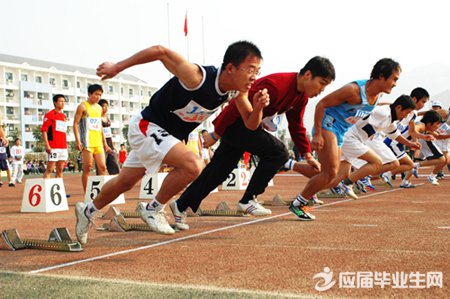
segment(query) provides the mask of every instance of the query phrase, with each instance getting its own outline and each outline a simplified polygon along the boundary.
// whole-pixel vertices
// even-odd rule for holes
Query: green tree
[[[32,134],[36,142],[36,146],[33,149],[34,152],[43,152],[44,150],[44,143],[41,130],[41,125],[37,125],[32,131]]]
[[[11,146],[14,145],[14,142],[16,138],[20,138],[21,133],[17,128],[13,128],[15,129],[9,131],[8,134],[7,138],[11,145]]]
[[[122,134],[125,140],[126,140],[125,144],[127,148],[128,152],[129,151],[129,147],[130,147],[127,139],[128,137],[128,135],[129,125],[127,124],[123,126],[122,130]]]

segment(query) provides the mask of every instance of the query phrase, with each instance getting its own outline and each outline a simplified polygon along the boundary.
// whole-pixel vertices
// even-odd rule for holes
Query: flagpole
[[[188,27],[188,23],[187,18],[188,14],[187,13],[187,9],[186,11],[185,18],[184,31],[186,38],[187,57],[188,62],[189,60],[189,44]]]
[[[203,58],[203,65],[205,65],[205,46],[204,31],[204,19],[203,15],[201,19],[202,21],[202,42]]]
[[[170,37],[170,21],[169,4],[167,1],[167,30],[168,44],[168,48],[171,48]]]

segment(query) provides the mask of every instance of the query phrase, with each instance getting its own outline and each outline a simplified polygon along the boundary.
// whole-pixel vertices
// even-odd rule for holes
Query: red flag
[[[184,35],[187,36],[188,34],[188,26],[187,15],[187,11],[185,15],[184,28]]]

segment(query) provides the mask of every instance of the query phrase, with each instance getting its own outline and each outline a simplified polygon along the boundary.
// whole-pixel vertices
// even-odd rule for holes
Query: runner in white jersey
[[[167,176],[155,197],[140,211],[141,217],[153,231],[164,234],[172,234],[176,231],[169,225],[164,210],[165,204],[198,176],[203,168],[203,161],[199,155],[195,155],[181,140],[187,139],[189,133],[216,111],[224,103],[231,100],[235,101],[246,127],[254,131],[260,124],[263,108],[269,104],[269,97],[266,89],[258,91],[252,99],[253,107],[248,98],[248,92],[260,71],[262,56],[258,48],[248,41],[239,41],[229,46],[225,54],[221,68],[197,65],[189,62],[176,52],[161,46],[155,46],[145,49],[118,63],[105,62],[98,67],[97,74],[104,79],[112,78],[120,72],[134,65],[159,61],[175,76],[153,95],[147,107],[129,122],[128,140],[132,149],[119,175],[106,183],[94,201],[85,205],[79,202],[76,207],[77,224],[76,229],[77,238],[83,245],[87,242],[89,223],[98,209],[101,209],[122,193],[130,189],[141,180],[145,173],[156,173],[162,164],[172,165],[173,169]]]
[[[377,175],[381,173],[398,167],[399,163],[393,153],[387,147],[381,138],[374,138],[377,132],[382,132],[401,143],[411,147],[419,148],[418,144],[410,141],[403,137],[397,129],[397,124],[415,108],[415,104],[411,97],[406,95],[401,95],[393,104],[389,105],[378,106],[367,116],[359,121],[353,126],[348,131],[344,136],[344,141],[342,147],[341,163],[338,175],[332,185],[338,185],[342,179],[345,193],[355,199],[358,199],[352,188],[353,183],[362,178],[368,175]],[[351,173],[351,165],[357,158],[366,161],[366,164]]]
[[[419,133],[415,128],[415,123],[417,120],[417,114],[425,105],[429,99],[429,94],[423,87],[418,87],[413,89],[410,95],[416,104],[416,108],[409,115],[399,122],[398,129],[404,137],[410,140],[416,141],[419,139],[423,139],[427,141],[430,141],[435,138],[432,135]],[[383,180],[392,185],[391,177],[400,173],[405,173],[412,170],[413,174],[418,178],[418,169],[411,158],[407,153],[404,145],[387,137],[384,141],[386,144],[396,156],[400,163],[399,167],[382,175]],[[401,188],[413,188],[416,186],[406,179],[404,177],[400,185]]]
[[[433,136],[433,139],[428,141],[423,139],[419,139],[419,143],[421,144],[421,149],[419,157],[423,160],[415,163],[415,168],[426,166],[433,166],[433,170],[427,178],[430,183],[434,185],[440,185],[436,177],[438,173],[445,165],[445,159],[442,153],[435,143],[436,139],[442,139],[449,138],[450,136],[441,135],[436,132],[442,121],[442,116],[436,111],[430,110],[425,112],[420,121],[416,122],[415,127],[416,131],[423,134],[429,134]],[[412,175],[412,171],[408,171],[405,176],[405,179],[409,180]]]

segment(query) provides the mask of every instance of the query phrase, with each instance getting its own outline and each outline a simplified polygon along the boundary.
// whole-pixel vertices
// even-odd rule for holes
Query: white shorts
[[[435,140],[434,143],[435,143],[437,148],[442,152],[448,152],[449,150],[448,143],[448,139],[443,139],[439,140]]]
[[[51,162],[66,161],[67,161],[68,157],[68,150],[66,149],[51,149],[51,153],[49,154],[47,154],[47,161]]]
[[[381,158],[383,165],[397,160],[396,156],[382,140],[377,138],[367,140],[364,144],[358,139],[352,135],[348,134],[344,137],[344,142],[342,148],[342,156],[341,160],[344,160],[352,164],[355,168],[360,168],[368,162],[358,158],[369,151],[371,149]]]
[[[440,158],[443,155],[442,152],[435,143],[437,141],[428,141],[428,142],[422,139],[418,139],[418,142],[422,145],[421,149],[420,156],[429,160],[436,159]]]
[[[146,173],[156,173],[159,169],[165,156],[173,146],[180,142],[179,140],[157,125],[153,123],[150,123],[142,118],[141,114],[138,114],[131,119],[129,124],[128,139],[130,145],[132,149],[127,157],[123,166],[131,168],[146,168]]]

